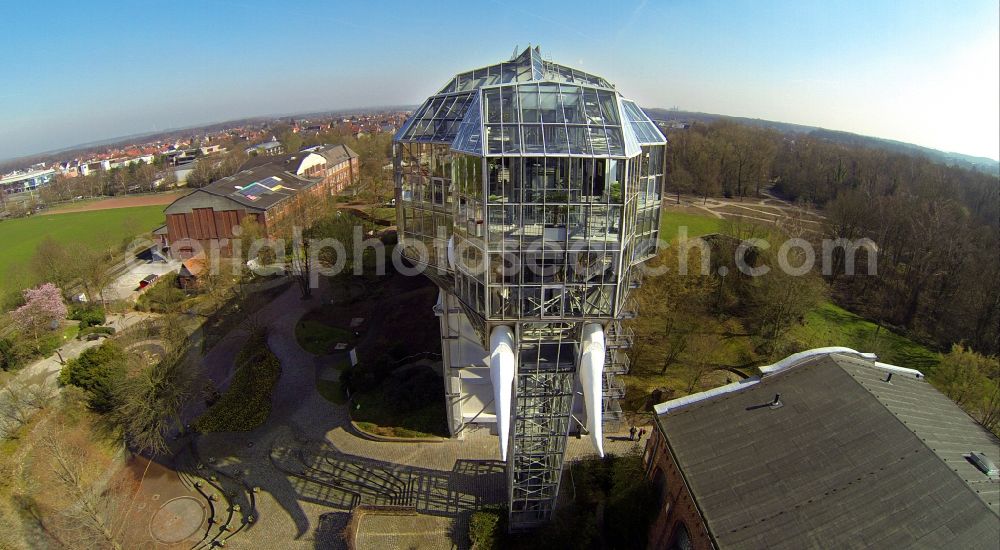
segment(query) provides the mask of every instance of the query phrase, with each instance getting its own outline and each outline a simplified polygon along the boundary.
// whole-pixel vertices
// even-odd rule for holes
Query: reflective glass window
[[[529,153],[544,153],[544,148],[542,134],[542,129],[541,125],[533,124],[522,125],[523,135],[523,144],[524,152]]]
[[[520,105],[521,117],[522,122],[540,122],[540,117],[538,101],[537,86],[533,85],[519,86],[518,99]]]
[[[495,88],[482,91],[485,104],[485,115],[487,123],[499,123],[501,120],[501,109],[500,90]]]
[[[562,123],[564,119],[559,99],[559,90],[557,85],[551,84],[541,84],[539,87],[539,109],[542,122],[557,122]]]
[[[618,111],[616,103],[615,94],[611,92],[603,91],[597,91],[600,100],[601,110],[605,124],[618,124],[619,120]]]
[[[550,153],[569,153],[568,143],[565,126],[561,124],[545,124],[544,129],[545,152]]]
[[[592,152],[589,141],[587,127],[583,126],[570,126],[567,128],[568,136],[568,142],[569,152],[575,154],[583,154],[590,155]]]
[[[506,123],[519,122],[518,109],[516,88],[512,86],[506,86],[501,89],[501,100],[502,122]]]
[[[572,124],[581,124],[586,123],[586,113],[584,109],[582,93],[580,88],[575,86],[561,86],[561,96],[566,122]]]

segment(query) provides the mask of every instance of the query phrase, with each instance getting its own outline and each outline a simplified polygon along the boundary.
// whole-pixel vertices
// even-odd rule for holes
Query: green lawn
[[[351,344],[355,338],[349,330],[312,320],[303,319],[296,326],[296,337],[298,342],[303,349],[315,355],[325,355],[333,352],[336,344],[341,343]]]
[[[353,395],[354,408],[351,412],[352,419],[356,421],[363,430],[383,436],[416,438],[439,437],[447,437],[447,425],[446,412],[441,401],[433,400],[416,409],[403,412],[398,409],[381,387],[371,392]]]
[[[938,364],[940,356],[931,350],[903,336],[882,328],[877,330],[877,325],[831,303],[825,303],[806,315],[804,324],[793,327],[788,334],[788,339],[803,350],[817,347],[832,346],[846,346],[862,352],[874,352],[879,356],[880,361],[904,367],[917,369],[929,374]]]
[[[686,227],[688,237],[696,237],[720,231],[723,220],[707,214],[696,214],[668,209],[662,209],[661,214],[660,237],[669,241],[675,240],[678,236],[678,227]]]
[[[61,243],[103,248],[121,244],[126,237],[132,236],[127,228],[131,226],[141,231],[149,231],[164,221],[163,205],[148,206],[46,215],[0,221],[0,292],[10,291],[9,285],[18,283],[21,278],[13,276],[14,272],[25,267],[33,255],[38,244],[48,235]]]
[[[328,367],[338,373],[338,379],[326,379],[322,377],[323,369],[317,369],[316,386],[317,392],[327,400],[338,405],[342,405],[346,403],[347,399],[344,391],[339,381],[339,375],[345,369],[350,368],[350,362],[346,359],[341,359]]]

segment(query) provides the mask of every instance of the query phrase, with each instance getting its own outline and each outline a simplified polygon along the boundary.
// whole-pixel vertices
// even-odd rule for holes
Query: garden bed
[[[297,323],[295,330],[296,339],[301,347],[307,352],[317,355],[325,355],[335,352],[337,344],[345,344],[345,350],[353,346],[355,339],[354,333],[350,329],[344,328],[313,319],[308,314]]]
[[[212,405],[194,424],[196,431],[205,432],[250,431],[266,422],[270,414],[272,405],[272,392],[280,377],[281,369],[280,361],[266,346],[266,335],[261,331],[251,336],[246,345],[236,357],[236,371],[229,386],[219,400]]]

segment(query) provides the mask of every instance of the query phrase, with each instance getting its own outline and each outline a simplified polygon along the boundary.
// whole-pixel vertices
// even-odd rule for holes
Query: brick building
[[[195,190],[166,206],[166,241],[175,257],[184,259],[196,254],[199,247],[205,251],[216,246],[225,253],[230,251],[230,241],[235,235],[233,230],[248,216],[252,216],[267,231],[272,230],[286,213],[294,198],[304,193],[327,197],[339,193],[358,177],[358,156],[346,146],[333,146],[323,146],[293,154],[268,157],[254,157],[247,161],[238,173]]]
[[[826,348],[798,354],[762,370],[763,375],[657,405],[656,426],[643,454],[647,475],[661,491],[659,514],[650,530],[649,547],[673,549],[751,548],[1000,548],[1000,483],[995,475],[979,470],[970,459],[971,453],[981,452],[994,464],[1000,463],[1000,441],[929,384],[919,372],[876,362],[873,356],[842,348]]]

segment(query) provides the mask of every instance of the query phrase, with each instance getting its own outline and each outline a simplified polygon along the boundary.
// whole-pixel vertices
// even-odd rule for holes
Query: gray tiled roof
[[[302,178],[284,170],[281,165],[270,163],[243,170],[235,174],[212,183],[198,190],[215,195],[222,196],[248,207],[265,210],[294,195],[298,191],[314,185],[318,182]],[[255,200],[241,194],[239,188],[245,188],[257,182],[262,182],[272,177],[280,179],[278,184],[281,188],[273,191],[254,194]],[[267,187],[278,187],[270,183]]]
[[[860,360],[829,354],[764,378],[744,389],[696,402],[658,416],[658,422],[719,548],[908,547],[995,548],[1000,544],[1000,522],[994,497],[998,482],[960,463],[956,457],[973,450],[997,453],[997,440],[922,379],[895,374],[891,385],[885,383],[886,372]],[[782,407],[765,406],[779,393]]]
[[[317,149],[315,152],[325,157],[327,160],[329,166],[334,166],[352,158],[358,157],[357,153],[356,153],[346,145],[324,145]]]

